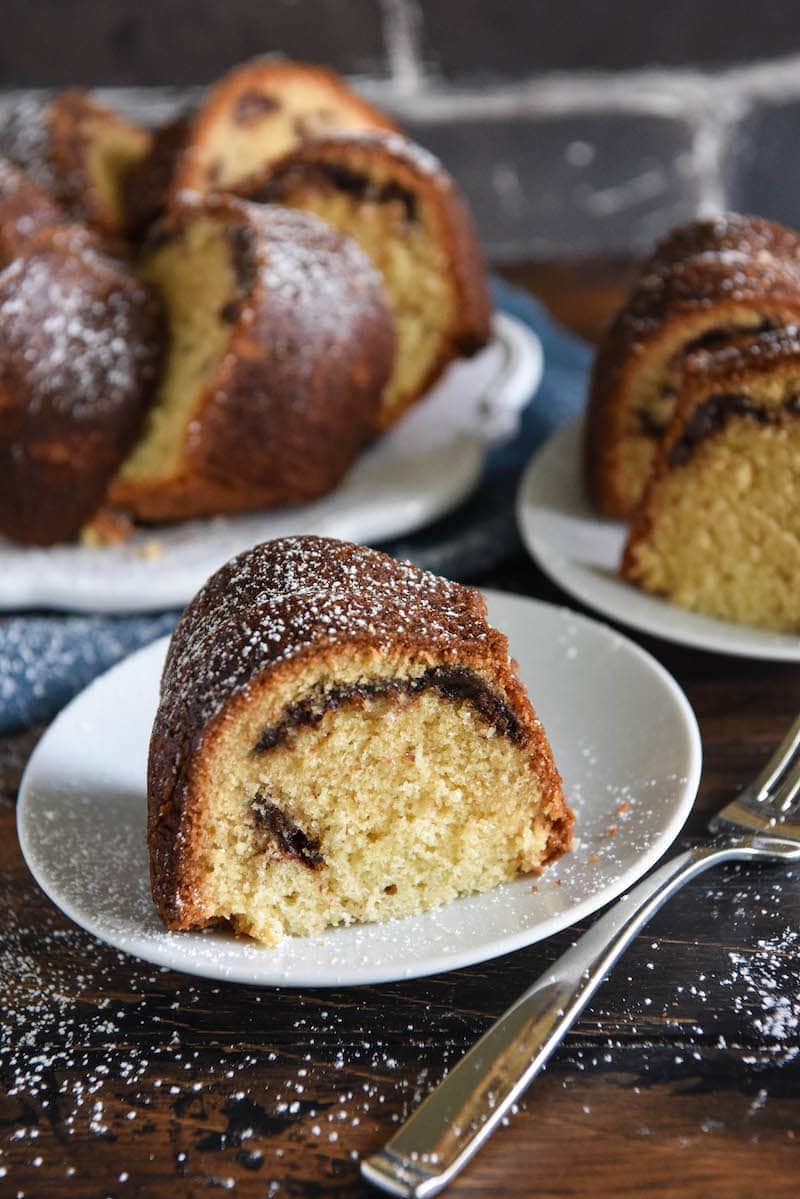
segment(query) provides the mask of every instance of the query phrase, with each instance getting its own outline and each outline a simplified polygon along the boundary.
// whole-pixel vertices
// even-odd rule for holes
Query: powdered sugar
[[[154,334],[154,305],[144,287],[119,264],[113,263],[94,246],[90,238],[79,228],[55,230],[47,246],[12,262],[0,276],[0,336],[4,370],[20,379],[15,388],[24,398],[27,414],[33,418],[47,411],[81,422],[93,421],[101,414],[115,413],[122,404],[141,404],[141,390],[155,374],[158,350]]]
[[[439,187],[450,189],[452,182],[442,163],[432,152],[398,133],[375,130],[364,131],[344,130],[332,130],[324,134],[306,139],[300,145],[300,157],[306,161],[313,156],[314,144],[339,143],[345,151],[348,146],[368,148],[372,145],[380,146],[399,162],[406,165]]]
[[[754,1029],[768,1044],[775,1043],[783,1048],[784,1060],[792,1060],[800,1054],[800,969],[797,964],[800,953],[800,932],[788,927],[775,934],[757,941],[755,952],[747,953],[729,950],[730,974],[722,980],[722,985],[730,988],[734,1011],[750,1012]]]
[[[730,214],[715,220],[692,222],[675,230],[660,243],[644,266],[627,303],[620,314],[615,327],[638,351],[646,339],[657,333],[669,318],[685,320],[688,314],[712,310],[717,306],[742,305],[773,312],[780,300],[782,318],[788,305],[795,304],[800,312],[800,238],[792,231],[760,219]],[[723,325],[731,319],[729,315],[722,318]]]
[[[258,218],[264,225],[267,241],[258,249],[261,277],[270,303],[277,302],[282,310],[292,314],[293,322],[277,323],[277,332],[288,340],[274,346],[271,351],[279,361],[282,354],[290,355],[294,368],[309,386],[315,383],[323,366],[329,371],[338,365],[330,361],[352,351],[354,334],[380,339],[380,330],[389,321],[382,278],[367,255],[353,239],[343,237],[312,213],[266,205],[258,208]]]
[[[206,722],[232,694],[262,670],[305,652],[344,644],[369,646],[386,651],[409,638],[424,651],[453,658],[461,644],[489,647],[494,637],[482,617],[482,603],[475,592],[366,548],[315,537],[282,538],[239,556],[214,576],[190,606],[177,629],[168,658],[162,703],[166,721],[191,713],[194,721]]]
[[[0,114],[0,154],[22,169],[46,192],[55,193],[57,181],[49,159],[49,133],[46,121],[46,113],[49,100],[48,95],[27,95],[23,93],[16,97],[13,104],[5,107]]]

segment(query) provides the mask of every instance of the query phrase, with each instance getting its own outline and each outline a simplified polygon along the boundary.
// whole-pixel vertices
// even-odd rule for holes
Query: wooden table
[[[377,1147],[492,1021],[571,942],[573,931],[481,966],[415,982],[337,991],[257,990],[196,980],[148,966],[101,945],[70,924],[37,889],[23,864],[14,833],[14,796],[21,772],[41,730],[30,730],[0,742],[0,987],[3,1093],[0,1099],[0,1197],[188,1199],[227,1190],[245,1199],[269,1196],[367,1196],[356,1159]],[[797,1199],[800,1188],[800,871],[735,868],[699,879],[664,909],[628,953],[507,1127],[498,1133],[449,1193],[456,1195],[619,1198],[630,1195],[703,1199]],[[705,750],[703,781],[687,834],[701,833],[706,817],[757,771],[800,706],[800,670],[794,666],[729,659],[639,638],[679,679],[698,714]],[[625,270],[620,264],[594,263],[564,268],[528,267],[508,272],[537,290],[560,316],[591,335],[616,301]],[[563,598],[522,554],[481,582],[563,603]]]

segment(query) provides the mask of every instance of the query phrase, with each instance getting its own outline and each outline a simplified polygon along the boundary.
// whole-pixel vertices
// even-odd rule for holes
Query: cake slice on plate
[[[693,222],[670,233],[647,262],[628,299],[599,346],[593,370],[587,414],[585,457],[588,488],[596,507],[605,515],[629,519],[642,496],[661,438],[674,413],[685,362],[693,351],[723,344],[740,335],[800,322],[800,238],[792,231],[759,218],[732,215],[712,221]]]
[[[622,567],[623,577],[684,607],[718,617],[784,632],[800,631],[800,332],[792,327],[744,338],[716,350],[696,353],[688,362],[685,385],[640,508],[632,525]]]
[[[569,848],[572,821],[547,739],[509,657],[507,638],[489,625],[481,594],[364,547],[318,537],[294,537],[259,545],[221,568],[188,607],[171,641],[151,743],[148,780],[149,842],[153,895],[160,916],[170,929],[200,928],[221,920],[267,944],[331,926],[411,915],[539,869]]]

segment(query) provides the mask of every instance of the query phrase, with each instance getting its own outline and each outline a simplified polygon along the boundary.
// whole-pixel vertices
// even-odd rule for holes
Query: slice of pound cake
[[[142,435],[111,486],[109,503],[143,521],[177,520],[305,502],[319,497],[337,486],[375,430],[381,397],[393,364],[394,322],[380,277],[357,244],[308,214],[220,197],[183,203],[154,230],[141,264],[142,274],[162,298],[169,330],[165,369]]]
[[[470,213],[453,180],[433,155],[397,134],[344,133],[306,139],[290,154],[241,185],[241,195],[262,202],[272,202],[310,211],[358,241],[381,272],[395,312],[399,345],[394,372],[384,395],[380,417],[383,428],[391,424],[432,385],[452,360],[478,352],[489,339],[491,307],[484,264]]]
[[[108,234],[120,234],[126,226],[124,191],[126,178],[148,154],[152,139],[150,132],[97,102],[87,93],[77,89],[60,93],[53,102],[46,117],[50,135],[49,148],[50,164],[56,183],[54,194],[73,216]]]
[[[569,849],[573,817],[565,802],[547,738],[509,657],[507,638],[488,624],[481,594],[361,546],[315,537],[292,537],[260,545],[234,559],[213,576],[185,611],[170,644],[151,743],[148,774],[149,844],[153,894],[158,913],[171,930],[198,928],[223,921],[267,944],[351,922],[382,920],[421,912],[542,867]]]
[[[68,225],[42,229],[0,274],[0,534],[27,545],[49,545],[74,538],[101,506],[108,483],[138,436],[155,389],[161,360],[161,324],[158,300],[125,263],[104,252],[96,236],[83,226]]]
[[[690,357],[676,415],[668,431],[640,509],[632,526],[622,566],[623,575],[643,588],[692,609],[718,617],[781,631],[800,631],[800,331],[793,327],[742,338],[724,348],[697,353]]]
[[[34,181],[56,200],[74,220],[84,222],[104,234],[117,235],[123,232],[126,222],[123,190],[128,175],[148,155],[152,139],[150,132],[99,103],[88,93],[78,88],[58,93],[46,106],[26,101],[12,105],[0,128],[0,144],[3,154],[28,172]]]
[[[592,376],[587,414],[585,462],[589,491],[600,513],[619,518],[630,518],[643,493],[661,439],[673,415],[687,357],[696,350],[719,346],[741,335],[800,321],[800,240],[792,231],[757,218],[732,215],[712,221],[696,222],[673,231],[655,251],[599,347]]]

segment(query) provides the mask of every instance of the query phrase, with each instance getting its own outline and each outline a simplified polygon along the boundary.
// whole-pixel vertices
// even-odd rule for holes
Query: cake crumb
[[[151,538],[136,550],[137,557],[144,560],[153,560],[162,556],[164,551],[164,543],[157,539]]]

